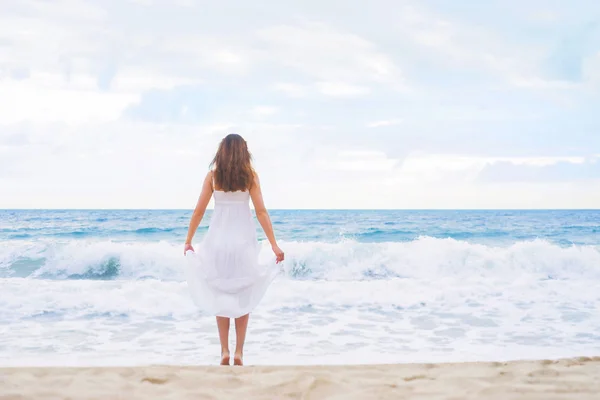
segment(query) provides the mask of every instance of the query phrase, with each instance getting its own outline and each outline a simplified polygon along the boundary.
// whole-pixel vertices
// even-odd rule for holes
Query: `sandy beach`
[[[487,363],[371,365],[357,366],[217,367],[189,367],[165,366],[89,368],[0,368],[0,399],[165,399],[334,399],[503,399],[538,399],[542,400],[563,399],[598,399],[600,392],[600,357],[590,358],[583,357],[553,361],[548,360]]]

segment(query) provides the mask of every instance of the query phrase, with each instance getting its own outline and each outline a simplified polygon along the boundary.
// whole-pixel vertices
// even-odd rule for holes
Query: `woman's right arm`
[[[254,181],[250,190],[250,194],[255,210],[256,216],[260,224],[263,229],[268,240],[271,245],[272,249],[276,256],[276,262],[278,263],[284,260],[284,253],[278,246],[275,237],[270,217],[264,203],[259,179],[257,174],[255,174]]]
[[[194,250],[191,244],[192,240],[203,217],[212,195],[213,190],[212,183],[212,172],[209,172],[204,179],[202,190],[191,218],[190,221],[187,237],[184,246],[184,255],[189,250],[194,251]]]

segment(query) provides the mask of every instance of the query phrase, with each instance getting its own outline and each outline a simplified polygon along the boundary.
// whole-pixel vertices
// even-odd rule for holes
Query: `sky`
[[[0,5],[0,208],[193,208],[218,143],[227,133],[239,133],[248,140],[268,208],[452,209],[507,208],[600,208],[600,3],[596,0],[549,1],[533,0],[370,0],[237,1],[163,0],[1,0]]]

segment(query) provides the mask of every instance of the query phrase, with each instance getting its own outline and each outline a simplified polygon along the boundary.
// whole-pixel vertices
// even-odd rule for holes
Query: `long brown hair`
[[[252,186],[254,179],[254,171],[252,165],[252,157],[245,140],[239,134],[229,134],[221,141],[216,154],[210,165],[214,170],[214,185],[225,192],[242,191],[249,190]]]

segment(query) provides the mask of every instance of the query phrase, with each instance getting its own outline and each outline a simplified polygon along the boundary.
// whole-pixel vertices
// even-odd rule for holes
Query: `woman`
[[[236,347],[234,355],[234,365],[243,365],[243,349],[250,312],[259,303],[277,272],[276,268],[259,265],[258,258],[260,247],[256,235],[256,231],[249,204],[251,197],[256,215],[276,256],[276,264],[284,260],[284,253],[277,245],[269,215],[264,205],[259,179],[251,164],[251,157],[245,140],[237,134],[230,134],[223,139],[211,164],[211,169],[205,177],[201,193],[191,219],[184,249],[187,261],[186,274],[192,297],[197,306],[216,317],[221,347],[221,365],[229,365],[230,356],[228,338],[231,317],[235,319],[236,337]],[[209,228],[197,252],[192,247],[192,240],[212,195],[215,201],[214,209]]]

